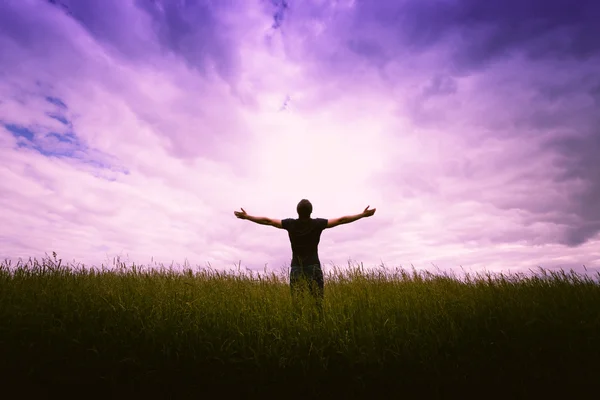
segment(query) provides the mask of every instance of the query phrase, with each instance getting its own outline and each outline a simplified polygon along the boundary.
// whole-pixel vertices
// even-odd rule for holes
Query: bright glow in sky
[[[600,269],[600,24],[600,2],[589,0],[508,0],[493,3],[474,0],[335,1],[327,0],[144,1],[140,0],[7,0],[0,3],[0,258],[41,257],[54,251],[65,260],[98,265],[117,256],[141,264],[155,262],[231,268],[241,260],[246,268],[279,270],[290,263],[291,251],[286,231],[236,219],[232,212],[242,207],[252,215],[281,219],[296,216],[297,201],[307,197],[314,205],[313,217],[332,218],[361,212],[367,205],[377,209],[376,216],[323,232],[319,253],[324,268],[362,261],[366,267],[414,267],[418,269],[519,271],[531,268]]]

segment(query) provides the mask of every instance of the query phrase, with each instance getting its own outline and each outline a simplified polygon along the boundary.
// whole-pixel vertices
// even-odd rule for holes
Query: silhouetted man
[[[241,219],[246,219],[262,225],[270,225],[287,231],[292,247],[292,256],[290,276],[290,286],[293,298],[301,287],[304,280],[309,286],[310,292],[315,298],[320,311],[322,311],[322,302],[324,295],[324,285],[323,274],[318,254],[318,246],[321,234],[324,229],[356,221],[362,218],[374,215],[376,209],[370,209],[368,205],[362,213],[335,219],[311,218],[312,208],[310,201],[303,199],[297,204],[298,219],[287,218],[282,220],[251,216],[243,209],[234,212],[235,216]]]

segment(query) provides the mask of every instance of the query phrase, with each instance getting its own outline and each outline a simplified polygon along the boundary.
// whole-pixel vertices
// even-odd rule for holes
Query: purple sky
[[[141,264],[174,262],[228,269],[240,260],[246,268],[279,270],[290,263],[291,251],[286,231],[236,219],[232,212],[242,207],[253,215],[280,218],[295,217],[298,200],[308,198],[314,205],[313,217],[333,218],[361,212],[367,205],[378,208],[374,217],[323,232],[319,252],[325,268],[363,261],[365,266],[414,267],[420,269],[514,271],[536,268],[600,268],[600,4],[595,0],[393,0],[225,0],[4,0],[0,2],[0,258],[39,257],[55,250],[63,259],[98,265],[116,256]]]

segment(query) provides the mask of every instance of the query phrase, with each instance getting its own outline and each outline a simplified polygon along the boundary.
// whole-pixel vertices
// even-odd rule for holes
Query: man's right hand
[[[363,216],[366,217],[368,217],[373,216],[376,210],[377,209],[373,209],[369,210],[369,207],[371,206],[367,206],[363,212]]]

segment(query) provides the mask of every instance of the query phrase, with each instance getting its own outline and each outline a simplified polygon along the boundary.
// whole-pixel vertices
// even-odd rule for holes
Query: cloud
[[[234,100],[221,85],[196,76],[181,62],[162,59],[163,64],[138,70],[127,57],[121,58],[98,42],[62,11],[29,2],[4,5],[3,16],[14,24],[1,24],[6,29],[1,37],[7,79],[1,89],[0,119],[5,127],[1,132],[3,157],[8,168],[3,169],[3,190],[18,185],[22,190],[11,189],[4,201],[7,212],[3,214],[3,240],[35,226],[39,235],[30,239],[37,254],[53,246],[67,256],[73,254],[81,259],[97,261],[106,247],[113,253],[147,247],[136,255],[146,259],[146,251],[153,247],[155,256],[167,258],[170,251],[176,257],[184,252],[168,245],[182,233],[168,219],[191,218],[202,209],[203,198],[219,202],[237,181],[228,176],[230,169],[243,168],[243,162],[230,167],[216,161],[220,156],[230,156],[216,136],[226,140],[245,132],[228,132],[227,126],[235,120],[236,108],[227,106]],[[136,220],[140,210],[147,210],[152,216]],[[45,52],[39,45],[44,42],[56,52]],[[193,185],[197,185],[188,196],[180,193]],[[48,242],[48,234],[62,225],[61,232],[56,232]],[[158,236],[152,233],[152,226],[163,229]],[[180,237],[178,248],[191,242]],[[24,255],[17,245],[12,255]],[[211,124],[220,131],[205,131]],[[205,98],[193,89],[204,89]],[[165,250],[155,245],[154,240],[161,242]],[[27,26],[37,26],[28,34]],[[221,192],[201,194],[212,189]],[[47,67],[42,70],[35,67],[41,64]],[[197,245],[203,246],[203,239],[198,239]],[[195,203],[198,210],[188,210]],[[15,175],[18,170],[30,172]],[[201,183],[212,182],[209,188]],[[18,140],[26,140],[20,147]],[[219,105],[219,94],[224,101]],[[78,237],[73,248],[73,237]],[[224,213],[215,213],[220,219]]]
[[[275,8],[275,11],[273,15],[273,23],[272,27],[275,29],[280,28],[284,20],[287,11],[289,7],[288,1],[284,0],[271,0],[271,2]]]
[[[291,255],[285,232],[236,220],[231,211],[243,207],[251,213],[277,218],[293,217],[298,199],[309,198],[315,206],[315,216],[329,218],[360,212],[368,204],[378,209],[376,217],[323,233],[320,249],[322,261],[344,265],[348,258],[373,264],[482,268],[488,269],[598,265],[600,173],[598,159],[600,80],[597,16],[599,7],[592,1],[511,1],[499,5],[472,0],[438,1],[218,1],[28,1],[0,3],[0,158],[0,190],[8,194],[1,198],[0,242],[12,258],[51,250],[92,263],[120,253],[138,262],[188,260],[193,263],[229,266],[241,260],[255,270],[288,264]]]
[[[481,202],[489,202],[499,209],[527,211],[520,222],[546,224],[549,241],[576,246],[594,238],[599,233],[597,204],[600,182],[596,160],[590,155],[599,151],[598,132],[599,42],[594,39],[600,32],[595,20],[600,14],[600,7],[595,2],[583,1],[575,5],[567,1],[519,1],[499,4],[464,0],[452,1],[351,2],[345,6],[314,7],[318,20],[327,26],[322,30],[308,30],[315,23],[307,18],[304,4],[294,3],[284,27],[290,37],[309,35],[297,49],[289,52],[298,59],[308,56],[311,75],[332,83],[335,92],[360,95],[365,86],[378,87],[385,83],[389,94],[398,96],[397,116],[409,120],[403,132],[394,135],[396,157],[402,159],[387,168],[380,180],[393,189],[392,193],[418,197],[434,194],[454,201],[461,197]],[[509,242],[521,236],[516,233],[503,239]],[[455,184],[444,193],[443,182]],[[561,233],[556,235],[554,226],[560,226]],[[550,213],[548,207],[562,207]],[[421,160],[412,160],[415,152]],[[532,186],[540,189],[531,194]]]

